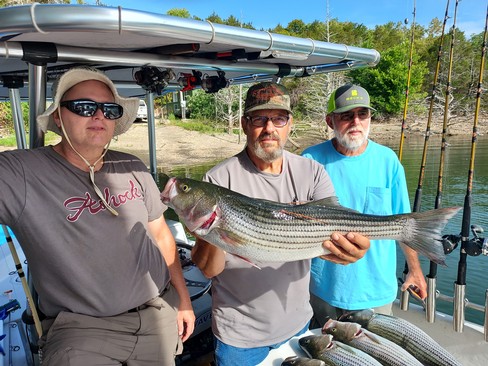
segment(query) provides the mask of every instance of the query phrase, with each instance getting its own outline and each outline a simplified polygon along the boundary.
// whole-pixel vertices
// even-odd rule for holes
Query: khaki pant
[[[153,299],[146,303],[147,308],[133,312],[110,317],[94,317],[62,311],[55,319],[48,319],[43,321],[44,334],[39,341],[42,353],[42,366],[93,366],[97,365],[158,366],[174,365],[174,356],[182,352],[182,343],[178,333],[176,318],[177,312],[178,296],[175,289],[171,285],[164,295]]]
[[[348,310],[340,308],[335,307],[331,305],[325,301],[311,293],[310,296],[310,303],[312,307],[314,314],[311,321],[310,329],[319,328],[323,327],[328,318],[331,318],[335,320],[348,311]],[[393,315],[392,308],[393,303],[389,303],[380,307],[373,308],[376,314],[377,313],[388,315]]]

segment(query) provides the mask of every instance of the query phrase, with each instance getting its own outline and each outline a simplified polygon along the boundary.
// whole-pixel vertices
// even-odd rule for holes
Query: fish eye
[[[183,184],[182,183],[181,188],[183,192],[188,192],[190,189],[189,185],[185,184]]]

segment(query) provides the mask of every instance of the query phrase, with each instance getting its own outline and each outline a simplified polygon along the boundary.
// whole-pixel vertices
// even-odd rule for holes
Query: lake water
[[[448,146],[445,153],[444,163],[441,207],[463,206],[467,190],[467,180],[471,154],[471,137],[448,137]],[[475,158],[475,167],[471,194],[472,198],[472,205],[471,224],[476,224],[488,231],[488,136],[479,136],[476,143]],[[428,142],[424,175],[422,183],[421,211],[434,208],[437,191],[439,171],[441,141],[439,137],[431,137]],[[488,260],[486,256],[467,257],[466,298],[472,303],[484,305],[486,291],[488,284]],[[419,176],[425,139],[421,137],[408,137],[404,143],[402,162],[405,168],[412,206],[419,182]],[[453,297],[460,252],[460,244],[447,258],[447,267],[438,266],[437,289],[444,295]],[[164,171],[167,175],[184,176],[195,179],[201,179],[202,174],[215,164],[182,168]],[[461,233],[462,212],[450,221],[442,234],[457,234]],[[483,320],[483,314],[477,310],[466,308],[466,319],[481,324]],[[438,310],[451,314],[453,313],[453,303],[441,300],[437,300]],[[398,263],[398,277],[401,277],[404,266],[404,257],[399,250]],[[429,261],[421,257],[422,267],[425,275],[429,270]],[[398,151],[398,141],[392,141],[389,145],[393,150]],[[487,234],[479,234],[484,238]]]
[[[469,137],[448,139],[449,146],[446,151],[445,155],[442,192],[442,206],[463,206],[467,190],[467,181],[471,152],[471,141]],[[476,224],[488,231],[488,136],[480,136],[476,145],[475,166],[472,190],[472,207],[471,224]],[[434,207],[439,172],[440,138],[431,137],[429,141],[424,178],[422,184],[421,212]],[[484,305],[485,292],[488,285],[488,260],[486,256],[467,257],[466,298],[472,303]],[[402,162],[405,168],[412,205],[417,190],[421,162],[424,144],[424,138],[418,137],[408,137],[404,145]],[[456,281],[460,250],[459,245],[456,250],[447,257],[447,267],[438,267],[437,288],[442,294],[453,297],[454,283]],[[215,163],[202,166],[196,166],[163,171],[169,175],[184,176],[198,180]],[[450,221],[442,234],[459,234],[461,230],[462,213],[460,213]],[[483,320],[483,313],[469,308],[466,311],[466,319],[481,324]],[[453,312],[453,303],[438,300],[438,309],[449,314]],[[404,260],[403,256],[399,250],[398,265],[398,277],[401,277],[404,266]],[[425,275],[429,270],[429,262],[421,257],[422,267]],[[398,141],[392,141],[389,146],[396,151],[398,150]],[[4,244],[3,231],[0,229],[0,245]],[[488,232],[479,236],[488,237]],[[170,218],[176,219],[176,215]]]

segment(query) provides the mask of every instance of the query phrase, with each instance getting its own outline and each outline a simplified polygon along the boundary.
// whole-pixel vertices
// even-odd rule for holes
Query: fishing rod
[[[414,36],[415,26],[416,8],[416,4],[415,0],[414,0],[413,7],[413,17],[411,29],[410,51],[407,80],[405,95],[405,101],[402,120],[400,141],[399,148],[398,156],[400,163],[403,155],[403,147],[404,143],[407,112],[408,101],[409,93],[409,89],[411,77],[411,72],[413,60]],[[408,310],[409,291],[403,291],[400,296],[400,308],[404,310]],[[405,279],[408,272],[408,266],[406,261],[405,266],[403,274],[402,283],[403,283]]]
[[[446,8],[444,17],[439,45],[435,70],[430,98],[430,103],[427,122],[420,170],[419,173],[418,184],[415,195],[412,212],[420,212],[422,190],[423,182],[424,178],[430,132],[432,118],[437,88],[437,83],[439,74],[445,31],[446,24],[449,17],[448,15],[450,0],[447,0]],[[435,302],[435,286],[430,292],[430,285],[428,287],[428,298]],[[402,296],[401,308],[406,311],[408,307],[408,301],[405,301]],[[434,283],[435,279],[436,273],[429,273],[427,277],[427,283],[429,284],[429,279],[432,278]],[[404,279],[408,272],[408,265],[406,261],[403,273]],[[429,299],[427,305],[429,308]]]
[[[42,337],[42,329],[41,324],[37,310],[36,305],[34,301],[28,285],[27,280],[24,273],[21,262],[14,245],[13,241],[7,228],[5,225],[2,225],[3,231],[11,253],[15,264],[18,275],[21,280],[22,285],[30,308],[31,309],[34,322],[38,337]]]
[[[407,110],[408,108],[409,90],[410,84],[413,59],[414,38],[415,30],[416,4],[416,1],[414,0],[413,11],[413,16],[411,28],[410,51],[408,68],[406,89],[405,92],[405,100],[403,114],[401,129],[401,132],[398,157],[401,162],[402,159],[404,140],[405,135],[404,132],[406,125]]]
[[[475,164],[476,141],[478,133],[477,126],[480,107],[485,56],[486,52],[487,42],[488,14],[488,4],[487,7],[484,32],[483,37],[479,75],[479,79],[477,87],[472,137],[470,161],[468,170],[467,189],[464,202],[463,211],[461,235],[461,246],[460,257],[458,267],[457,279],[455,283],[454,302],[454,330],[462,333],[464,325],[464,305],[467,267],[467,255],[478,255],[484,250],[486,255],[486,238],[483,242],[483,246],[479,247],[479,239],[476,235],[475,230],[471,227],[475,236],[475,240],[470,240],[469,237],[471,214],[471,197]]]
[[[437,188],[437,192],[434,204],[434,208],[440,208],[442,204],[443,180],[445,158],[447,143],[447,133],[449,117],[449,110],[451,94],[451,81],[453,60],[455,39],[455,34],[457,14],[459,0],[456,0],[452,28],[451,33],[451,37],[448,68],[445,92],[444,112],[442,132],[441,147],[439,162],[439,167]],[[436,297],[436,283],[435,279],[437,275],[437,264],[431,260],[428,274],[427,277],[429,291],[428,298],[428,304],[426,310],[426,315],[427,321],[431,323],[435,321]],[[457,245],[456,241],[453,242],[443,241],[445,253],[451,253]]]

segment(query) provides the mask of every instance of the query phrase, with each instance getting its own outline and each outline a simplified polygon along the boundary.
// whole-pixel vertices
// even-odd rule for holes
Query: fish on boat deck
[[[341,321],[358,323],[364,328],[397,344],[411,354],[418,360],[425,365],[440,366],[461,366],[461,364],[446,350],[431,337],[421,329],[415,325],[403,319],[393,316],[375,313],[373,309],[366,309],[364,310],[352,311],[342,315],[338,320]]]
[[[361,350],[378,360],[383,366],[422,366],[422,363],[411,354],[397,344],[366,329],[362,328],[360,324],[351,322],[345,322],[329,319],[322,328],[322,333],[329,334],[333,336],[335,340],[342,342],[348,345]]]
[[[331,335],[312,335],[299,338],[299,346],[309,357],[325,361],[327,365],[348,366],[355,366],[359,365],[366,366],[381,366],[381,363],[366,353],[360,350],[337,341],[333,341]]]
[[[460,207],[443,208],[422,212],[385,216],[363,214],[339,205],[336,196],[299,205],[280,203],[251,198],[222,187],[206,182],[185,178],[168,177],[161,198],[164,203],[173,209],[189,230],[197,236],[229,253],[239,256],[253,263],[260,262],[285,262],[313,258],[330,253],[323,246],[323,242],[329,239],[333,232],[343,233],[356,232],[366,236],[370,239],[393,239],[405,244],[438,264],[445,265],[445,254],[442,242],[441,232],[449,220],[459,211]]]

